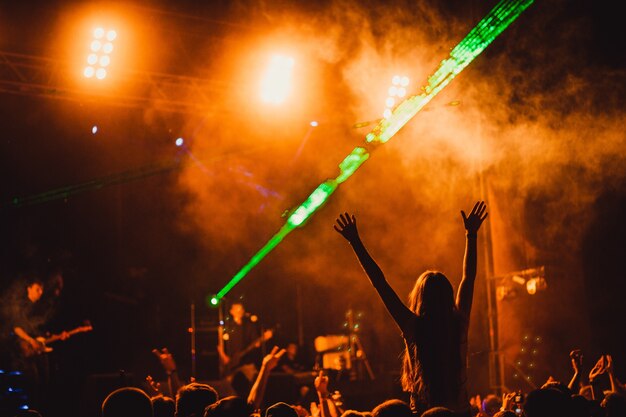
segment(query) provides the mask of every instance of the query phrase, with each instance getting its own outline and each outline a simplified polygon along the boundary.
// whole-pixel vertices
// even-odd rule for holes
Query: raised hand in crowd
[[[468,235],[476,235],[482,224],[489,214],[485,211],[487,207],[485,201],[477,201],[468,217],[462,209],[461,213],[466,231],[467,231]]]
[[[512,411],[516,402],[514,400],[517,393],[515,392],[511,392],[509,393],[503,393],[502,398],[502,402],[501,411]]]
[[[626,394],[626,388],[617,378],[614,373],[613,362],[612,355],[605,355],[606,359],[606,371],[609,377],[611,385],[611,391],[616,392],[622,394]]]
[[[602,355],[591,370],[589,374],[589,383],[593,383],[596,378],[606,372],[606,359],[605,355]]]
[[[339,417],[340,414],[332,400],[331,395],[328,389],[329,379],[327,375],[325,375],[323,370],[320,370],[319,375],[314,379],[314,384],[319,400],[319,417]],[[313,415],[313,409],[312,412]]]
[[[567,387],[573,392],[578,392],[581,386],[582,373],[583,355],[582,351],[580,349],[571,350],[570,355],[571,364],[574,371],[574,374]]]
[[[162,366],[168,377],[168,381],[169,395],[174,396],[180,387],[183,385],[178,375],[177,370],[177,366],[172,354],[165,347],[160,350],[155,348],[152,352],[159,360]]]
[[[346,212],[346,213],[340,215],[336,220],[337,225],[333,226],[335,230],[343,236],[347,241],[351,243],[359,240],[359,236],[357,228],[356,219],[354,215],[351,215]]]
[[[262,403],[270,372],[277,366],[280,360],[285,353],[287,349],[281,349],[277,346],[274,346],[270,352],[263,358],[261,367],[254,383],[250,391],[247,401],[253,408],[255,410],[260,409]]]

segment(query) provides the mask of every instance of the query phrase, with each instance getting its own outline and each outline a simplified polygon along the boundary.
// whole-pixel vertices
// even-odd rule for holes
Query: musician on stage
[[[10,335],[12,349],[12,368],[23,373],[32,402],[36,404],[41,404],[44,391],[49,379],[49,366],[44,344],[37,340],[42,327],[45,323],[45,318],[37,308],[43,293],[44,287],[42,281],[31,275],[22,280],[17,282],[4,298],[3,311]],[[64,331],[60,336],[60,340],[65,340],[70,336]]]
[[[272,337],[271,331],[265,331],[262,335],[260,327],[255,317],[247,313],[242,302],[232,302],[229,312],[230,316],[226,320],[224,324],[223,344],[218,344],[218,352],[226,375],[237,394],[245,398],[257,373],[262,357],[261,347],[263,342]]]

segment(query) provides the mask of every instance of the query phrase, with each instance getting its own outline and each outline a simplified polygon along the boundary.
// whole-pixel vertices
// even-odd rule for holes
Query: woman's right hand
[[[336,220],[337,225],[333,226],[336,231],[341,234],[344,238],[350,242],[357,241],[359,237],[356,223],[356,219],[354,215],[349,215],[346,211],[346,213],[340,215]]]

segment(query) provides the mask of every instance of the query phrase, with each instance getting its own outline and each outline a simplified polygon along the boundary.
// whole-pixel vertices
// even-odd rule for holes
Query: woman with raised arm
[[[403,390],[410,393],[412,411],[418,414],[431,407],[440,406],[448,408],[463,416],[471,414],[466,386],[467,340],[477,261],[477,232],[487,215],[485,202],[478,201],[468,216],[461,210],[461,214],[466,232],[466,244],[463,268],[463,275],[455,301],[452,285],[442,272],[427,270],[419,276],[409,296],[409,307],[405,305],[387,282],[382,271],[367,251],[359,236],[355,216],[347,213],[340,215],[334,228],[350,243],[362,266],[400,330],[405,343],[405,348],[401,379]]]

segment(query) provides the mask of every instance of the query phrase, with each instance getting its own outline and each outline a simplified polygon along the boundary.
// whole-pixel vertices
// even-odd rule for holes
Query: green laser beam
[[[391,138],[480,54],[495,39],[532,4],[534,0],[502,0],[484,17],[450,53],[449,57],[443,60],[436,71],[427,79],[427,85],[423,87],[420,94],[409,97],[396,107],[389,118],[383,119],[365,137],[366,144],[375,145],[384,144]],[[357,146],[339,165],[340,173],[336,178],[327,180],[318,186],[301,205],[295,209],[281,228],[230,280],[217,294],[206,299],[209,305],[215,305],[293,230],[304,225],[307,219],[311,217],[330,197],[340,184],[347,180],[369,157],[371,153],[365,148]]]

